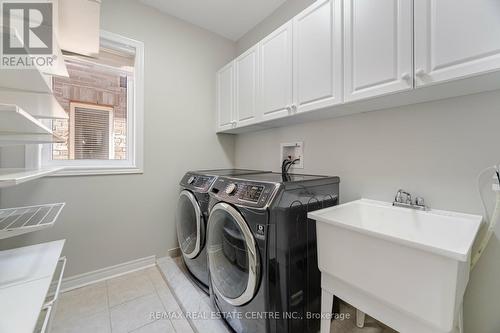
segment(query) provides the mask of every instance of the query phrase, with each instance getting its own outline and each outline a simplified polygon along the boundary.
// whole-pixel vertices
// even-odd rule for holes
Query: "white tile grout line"
[[[153,266],[142,269],[144,271],[143,274],[145,274],[148,280],[152,285],[154,290],[154,292],[139,296],[124,302],[115,305],[111,307],[109,307],[109,314],[111,310],[111,309],[118,306],[138,299],[139,298],[156,294],[162,305],[164,311],[165,310],[166,312],[166,308],[164,304],[159,295],[154,283],[146,270],[152,267],[158,268],[155,266],[157,265]],[[130,331],[128,333],[132,333],[144,327],[152,324],[159,320],[160,319],[156,319],[154,320],[149,322]],[[175,327],[171,324],[174,329],[175,333],[176,332]],[[109,294],[108,296],[108,307],[109,305]],[[133,272],[136,272],[141,271],[140,269]],[[108,285],[107,280],[106,282],[106,288]],[[110,327],[111,325],[111,316],[110,318]],[[112,333],[112,328],[111,331]]]
[[[175,294],[172,290],[172,289],[168,283],[168,282],[158,266],[157,264],[156,266],[154,266],[156,270],[160,275],[167,288],[174,299],[175,302],[181,311],[184,316],[184,317],[193,331],[194,332],[198,333],[198,330],[195,329],[192,324],[190,320],[186,318],[186,312],[185,310],[175,295]],[[153,286],[158,296],[159,297],[165,311],[167,311],[167,307],[160,296],[156,287],[154,283],[153,282]],[[174,324],[170,318],[169,320],[171,325],[175,332],[177,332],[177,329],[176,329]]]
[[[148,275],[147,269],[154,267],[160,275],[167,288],[169,289],[170,293],[179,307],[186,320],[189,324],[194,333],[199,333],[198,331],[190,319],[187,318],[186,314],[186,310],[178,298],[162,272],[157,265],[153,266],[139,269],[122,274],[112,277],[106,279],[102,281],[98,281],[75,289],[83,288],[100,282],[104,282],[106,294],[106,308],[108,316],[110,332],[113,332],[111,316],[111,310],[116,307],[135,300],[139,298],[155,294],[159,299],[164,311],[167,311],[166,306],[164,302],[160,296],[158,290],[149,274]],[[133,273],[139,271],[144,271],[143,273],[145,274],[149,282],[152,284],[154,292],[142,295],[120,303],[110,306],[109,295],[109,286],[108,282],[113,279],[122,276]],[[154,323],[159,319],[155,319],[155,320],[136,328],[128,333],[131,333],[141,328],[149,325]],[[171,319],[168,320],[176,333],[177,331]],[[180,273],[184,275],[184,271],[183,273],[175,262],[174,263],[177,269],[179,269]],[[196,286],[188,279],[194,288]]]
[[[147,271],[146,274],[150,282],[152,283],[154,291],[161,303],[164,311],[167,312],[167,310],[166,306],[163,301],[158,292],[158,290],[154,282],[148,273]],[[178,332],[177,331],[170,318],[169,317],[169,321],[171,325],[174,330],[174,332]],[[158,318],[150,323],[147,324],[143,326],[140,327],[143,327],[149,325],[159,320]],[[160,276],[164,277],[163,276],[159,271],[157,265],[153,266],[160,274]],[[167,287],[168,289],[168,284]]]
[[[178,274],[180,274],[188,281],[190,285],[197,293],[200,297],[205,298],[209,298],[195,283],[187,274],[189,274],[183,265],[182,260],[178,261],[173,258],[169,258],[169,264],[173,265],[178,271]],[[186,310],[179,301],[179,298],[175,292],[174,288],[170,287],[171,291],[175,298],[176,298],[177,302],[184,312]],[[199,333],[200,331],[194,323],[190,317],[188,321],[193,328],[195,333]],[[164,274],[162,269],[161,269],[158,264],[158,268],[163,278],[169,286],[170,286],[168,280]],[[221,325],[224,325],[225,330],[223,331],[229,333],[233,331],[226,327],[226,323],[221,322]],[[212,307],[210,299],[209,300],[209,306]]]
[[[186,318],[187,321],[194,333],[200,333],[190,318],[187,318],[186,312],[187,312],[185,308],[182,303],[179,299],[174,290],[164,275],[161,269],[159,269],[158,265],[156,266],[160,273],[163,279],[166,284],[179,307]],[[184,271],[183,273],[174,261],[175,266],[179,269],[180,273],[184,275]],[[186,277],[193,286],[195,286],[194,285],[191,280]],[[175,326],[174,329],[175,331]]]
[[[137,299],[142,297],[151,295],[155,293],[156,292],[152,292],[150,293],[144,294],[116,304],[112,306],[110,306],[109,301],[109,293],[108,296],[108,307],[111,309]],[[140,272],[142,270],[146,270],[149,268],[154,267],[156,266],[150,266],[152,267],[148,267],[132,271],[128,273],[123,274],[104,280],[106,287],[107,293],[109,289],[108,286],[108,281],[112,280],[116,278],[125,276],[129,274]],[[148,280],[152,285],[154,290],[156,291],[153,283],[146,271],[145,275],[146,274]],[[95,282],[97,283],[101,282],[99,281],[100,282]]]
[[[104,281],[106,293],[106,298],[107,308],[109,323],[110,333],[112,333],[113,329],[112,331],[111,312],[111,311],[109,299],[109,292],[108,285],[107,281]]]
[[[158,267],[156,267],[165,283],[175,301],[185,318],[191,328],[193,332],[194,333],[199,333],[195,326],[191,321],[186,314],[187,311],[179,300],[179,299],[166,279],[166,278]],[[171,320],[170,320],[174,329],[175,333],[177,331]]]
[[[141,269],[135,270],[128,273],[122,274],[118,276],[104,280],[106,288],[107,302],[108,315],[109,317],[110,331],[113,332],[112,326],[111,315],[111,310],[116,307],[136,300],[142,297],[149,296],[155,294],[157,295],[165,311],[166,310],[164,305],[159,296],[157,292],[153,282],[150,278],[146,271],[149,267]],[[110,306],[109,299],[109,290],[108,281],[114,278],[141,271],[142,269],[148,280],[153,286],[154,292],[142,295],[120,303]],[[129,332],[132,332],[157,321],[156,319],[146,324],[136,328]],[[156,267],[155,265],[151,267]]]

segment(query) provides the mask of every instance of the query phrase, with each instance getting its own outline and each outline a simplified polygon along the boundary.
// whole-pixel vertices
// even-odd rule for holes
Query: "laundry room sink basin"
[[[393,207],[390,203],[362,199],[338,206],[308,213],[308,217],[317,221],[318,253],[319,268],[322,273],[322,288],[343,299],[356,307],[399,331],[421,333],[454,332],[469,276],[471,249],[482,220],[481,216],[433,210],[419,211],[406,208]]]

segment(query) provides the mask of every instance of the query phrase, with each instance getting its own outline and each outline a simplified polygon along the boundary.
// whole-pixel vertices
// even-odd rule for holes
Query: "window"
[[[43,167],[65,167],[60,175],[81,174],[142,173],[143,113],[143,44],[111,33],[101,32],[101,49],[97,58],[82,57],[75,55],[64,55],[69,77],[53,77],[53,89],[55,97],[68,114],[68,119],[57,119],[49,122],[55,134],[62,139],[59,143],[43,145],[41,159]]]
[[[114,110],[113,106],[106,106],[84,103],[70,102],[69,151],[69,159],[74,160],[107,160],[114,159],[115,153],[114,126],[113,127],[114,117]],[[126,157],[125,153],[122,157]]]

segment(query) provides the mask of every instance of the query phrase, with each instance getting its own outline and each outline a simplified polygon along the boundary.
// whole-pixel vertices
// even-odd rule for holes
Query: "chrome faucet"
[[[398,203],[403,203],[410,204],[412,203],[412,199],[411,194],[401,189],[397,192],[395,199],[395,202]],[[406,200],[403,201],[403,196],[405,196]]]
[[[408,208],[420,210],[428,210],[428,208],[425,204],[425,202],[424,198],[420,197],[416,197],[415,202],[412,201],[412,197],[410,193],[401,189],[396,193],[395,200],[394,199],[393,206]]]

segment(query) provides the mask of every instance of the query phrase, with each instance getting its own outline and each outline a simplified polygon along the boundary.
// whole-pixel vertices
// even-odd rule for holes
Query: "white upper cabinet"
[[[217,122],[217,132],[231,129],[236,125],[233,117],[234,113],[234,60],[217,72],[216,79],[216,91],[217,89],[216,98]]]
[[[342,6],[341,0],[319,0],[295,17],[293,21],[293,92],[294,100],[293,111],[304,112],[340,103],[342,102]]]
[[[257,103],[258,83],[258,47],[253,47],[240,56],[235,61],[235,119],[237,123],[236,126],[244,126],[256,122],[258,115]]]
[[[483,73],[493,70],[500,69],[500,1],[494,0],[416,0],[415,5],[415,63],[416,85],[420,86]]]
[[[259,110],[263,120],[273,119],[287,116],[291,113],[292,95],[292,23],[290,22],[279,28],[261,41],[259,46],[260,52],[260,59]]]
[[[412,26],[413,19],[412,8],[413,4],[412,0],[344,0],[345,39],[345,83],[345,101],[352,101],[391,93],[406,90],[413,88],[412,43],[413,43]]]
[[[219,132],[237,133],[269,126],[281,126],[310,119],[314,120],[459,96],[490,90],[500,89],[500,0],[316,0],[311,5],[217,73],[217,128]],[[414,88],[432,86],[425,89]]]

